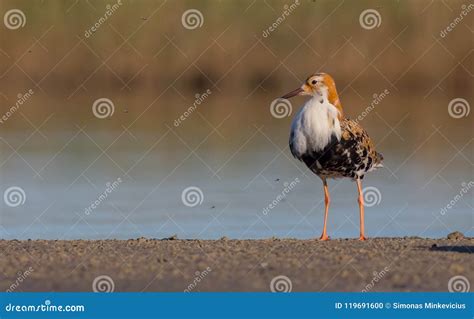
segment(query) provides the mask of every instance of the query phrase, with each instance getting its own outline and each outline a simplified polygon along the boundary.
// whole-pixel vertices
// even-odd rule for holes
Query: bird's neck
[[[339,98],[338,94],[335,88],[330,88],[328,91],[328,95],[327,97],[328,101],[338,109],[339,113],[338,118],[341,119],[342,119],[343,115],[343,110],[342,105]]]

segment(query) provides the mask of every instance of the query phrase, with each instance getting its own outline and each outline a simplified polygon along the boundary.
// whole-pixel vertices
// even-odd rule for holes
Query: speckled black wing
[[[301,157],[302,160],[313,172],[322,177],[336,178],[340,177],[363,178],[364,174],[376,167],[380,166],[383,158],[381,154],[377,153],[374,148],[373,143],[366,132],[357,122],[344,118],[341,122],[341,137],[339,141],[335,135],[333,135],[331,141],[323,150],[319,151],[308,152]]]

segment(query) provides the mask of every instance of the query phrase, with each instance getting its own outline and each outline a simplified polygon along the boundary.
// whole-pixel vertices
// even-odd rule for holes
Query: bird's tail
[[[377,152],[376,154],[375,163],[375,167],[383,167],[383,159],[384,159],[382,154]]]

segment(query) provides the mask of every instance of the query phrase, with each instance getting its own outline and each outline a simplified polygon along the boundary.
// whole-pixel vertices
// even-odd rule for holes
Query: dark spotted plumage
[[[381,154],[376,152],[372,141],[366,132],[357,122],[347,119],[341,119],[340,123],[341,127],[341,137],[339,141],[333,133],[330,143],[321,150],[317,151],[308,149],[305,153],[298,156],[293,152],[292,139],[290,137],[290,148],[294,156],[302,161],[317,175],[324,178],[332,178],[347,177],[355,179],[364,177],[365,173],[381,166],[383,158]]]

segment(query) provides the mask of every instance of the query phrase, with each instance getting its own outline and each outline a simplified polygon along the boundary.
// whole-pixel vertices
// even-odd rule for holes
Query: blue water
[[[139,237],[164,238],[175,234],[180,238],[216,239],[225,236],[229,238],[247,238],[292,237],[305,239],[319,237],[322,229],[324,204],[321,180],[290,155],[284,139],[286,132],[274,133],[283,137],[275,144],[270,142],[260,133],[249,130],[239,147],[202,146],[193,153],[185,146],[175,147],[180,144],[171,133],[154,145],[160,134],[126,136],[103,153],[109,143],[95,145],[84,133],[74,137],[75,131],[46,136],[64,147],[42,147],[14,152],[2,143],[1,180],[2,192],[12,186],[20,187],[25,193],[24,203],[12,208],[1,201],[0,238],[88,239],[113,238],[123,239]],[[410,152],[402,149],[392,149],[382,144],[379,148],[384,154],[386,167],[368,175],[364,181],[364,187],[375,187],[375,205],[366,208],[366,232],[369,237],[400,236],[443,237],[455,230],[473,236],[473,188],[461,184],[473,181],[471,165],[463,156],[457,156],[440,172],[440,168],[455,155],[450,153],[439,154],[434,161],[426,161],[426,152],[422,149],[410,157]],[[332,202],[329,213],[328,232],[331,237],[357,237],[359,233],[359,218],[356,183],[346,179],[329,181]],[[191,186],[199,188],[196,206],[190,207],[183,203],[182,192]],[[104,199],[100,197],[115,180],[115,185]],[[90,132],[90,136],[100,142],[103,134]],[[8,135],[4,140],[14,144],[17,137]],[[177,143],[171,148],[169,138]],[[455,204],[446,208],[453,199]]]

